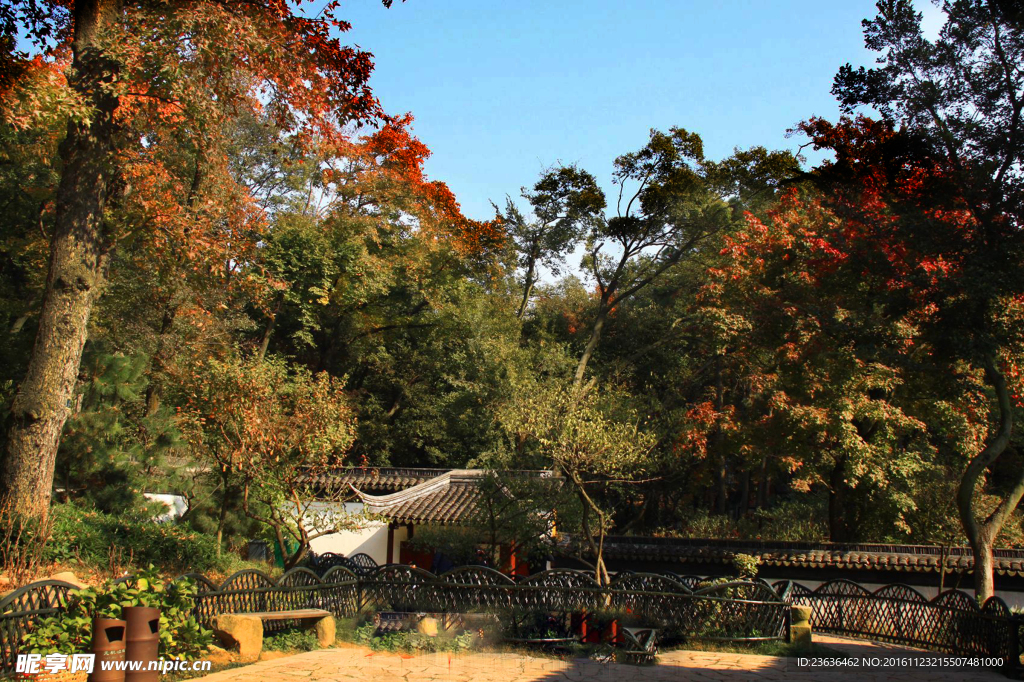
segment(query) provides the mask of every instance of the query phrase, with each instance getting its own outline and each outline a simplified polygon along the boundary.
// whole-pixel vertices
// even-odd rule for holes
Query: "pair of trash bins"
[[[92,653],[96,654],[93,671],[88,678],[89,682],[154,682],[160,678],[160,672],[156,665],[151,668],[150,663],[158,660],[160,609],[148,607],[125,607],[122,611],[123,619],[95,618],[93,624]],[[136,663],[138,670],[129,669],[131,663]]]

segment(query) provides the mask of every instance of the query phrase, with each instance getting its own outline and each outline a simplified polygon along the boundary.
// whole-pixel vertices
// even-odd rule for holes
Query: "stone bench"
[[[296,620],[311,623],[316,635],[318,644],[322,647],[330,646],[335,642],[336,632],[336,624],[331,612],[321,609],[298,609],[286,611],[219,614],[212,619],[212,628],[215,635],[226,649],[237,648],[240,662],[252,662],[259,658],[263,644],[263,624],[269,621]]]

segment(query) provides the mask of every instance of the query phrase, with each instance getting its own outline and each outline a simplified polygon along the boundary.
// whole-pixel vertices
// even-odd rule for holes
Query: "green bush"
[[[472,647],[475,634],[467,631],[453,636],[440,635],[432,637],[415,632],[400,631],[377,634],[377,626],[371,622],[357,628],[354,633],[353,639],[355,643],[364,645],[376,651],[405,651],[423,653],[466,650]]]
[[[748,580],[754,579],[757,575],[761,561],[759,557],[741,553],[733,555],[732,563],[738,578]]]
[[[215,562],[208,577],[217,581],[216,576],[227,577],[239,571],[246,570],[258,570],[275,577],[281,574],[283,570],[275,565],[271,565],[264,561],[250,561],[242,558],[232,551],[225,550]]]
[[[192,615],[197,587],[192,580],[180,580],[167,585],[158,575],[154,567],[150,567],[127,581],[119,583],[108,582],[100,588],[88,588],[71,592],[67,612],[39,620],[34,629],[24,636],[22,650],[31,653],[79,653],[88,651],[91,640],[93,617],[120,618],[124,607],[133,606],[155,607],[160,609],[160,657],[194,659],[201,655],[212,642],[212,633],[200,625]]]
[[[115,548],[123,559],[142,566],[153,564],[164,570],[193,571],[202,572],[216,566],[216,544],[215,539],[172,524],[158,523],[143,515],[129,513],[117,515],[84,509],[70,502],[52,506],[52,534],[47,548],[48,558],[55,561],[67,562],[78,559],[91,566],[108,567],[111,548]]]
[[[779,501],[773,507],[755,510],[738,519],[733,519],[729,514],[715,515],[703,510],[687,512],[681,515],[676,527],[663,529],[653,534],[676,537],[816,542],[828,540],[828,530],[823,506],[825,502],[818,497],[808,497],[807,499]]]
[[[520,639],[557,639],[572,637],[567,618],[544,611],[529,609],[504,609],[499,612],[498,620],[503,638]]]
[[[269,636],[264,639],[264,649],[279,651],[312,651],[319,648],[318,642],[314,631],[307,629],[296,629],[294,630],[286,630]]]

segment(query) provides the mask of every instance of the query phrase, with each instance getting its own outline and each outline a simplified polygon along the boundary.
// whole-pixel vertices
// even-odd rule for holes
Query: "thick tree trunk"
[[[31,518],[45,519],[50,502],[55,460],[61,432],[69,413],[92,306],[103,284],[109,244],[103,226],[103,214],[114,176],[114,112],[119,104],[107,86],[117,78],[118,64],[106,56],[102,47],[103,33],[117,21],[121,11],[120,0],[85,0],[74,3],[74,31],[71,85],[95,111],[90,121],[69,123],[67,136],[60,149],[64,168],[56,197],[55,229],[51,244],[49,270],[36,339],[26,375],[13,402],[6,452],[0,472],[0,494],[13,506]]]
[[[974,557],[974,566],[973,573],[975,584],[976,597],[980,605],[995,595],[994,584],[994,561],[993,552],[994,538],[988,537],[988,533],[983,533],[977,539],[970,542]]]

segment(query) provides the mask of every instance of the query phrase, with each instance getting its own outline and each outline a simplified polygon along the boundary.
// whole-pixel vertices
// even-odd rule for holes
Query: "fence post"
[[[1012,679],[1017,679],[1020,671],[1021,644],[1020,631],[1021,627],[1024,626],[1024,617],[1016,615],[1011,615],[1009,619],[1010,625],[1010,643],[1008,660],[1004,662],[1004,674]]]

